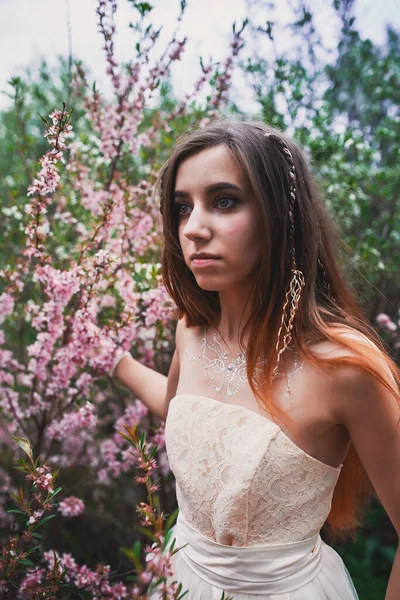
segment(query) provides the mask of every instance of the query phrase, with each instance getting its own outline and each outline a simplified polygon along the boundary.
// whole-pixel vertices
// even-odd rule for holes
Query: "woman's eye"
[[[226,196],[222,196],[217,199],[217,203],[220,208],[229,208],[233,206],[237,201],[234,198]]]
[[[229,197],[231,196],[219,196],[215,201],[214,205],[220,208],[232,208],[238,201],[234,198]],[[192,207],[188,204],[183,203],[185,202],[181,202],[175,206],[177,206],[177,213],[181,216],[188,215]],[[231,202],[233,204],[228,204]]]
[[[190,206],[188,204],[180,203],[178,206],[178,214],[180,215],[184,215],[189,214],[190,210]]]

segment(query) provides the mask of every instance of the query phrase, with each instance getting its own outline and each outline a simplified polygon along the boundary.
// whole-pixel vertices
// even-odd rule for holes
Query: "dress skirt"
[[[204,536],[190,525],[179,512],[178,519],[171,532],[169,543],[176,537],[175,548],[181,548],[172,558],[173,575],[167,579],[169,583],[176,581],[182,584],[182,593],[188,590],[188,594],[183,597],[187,600],[219,600],[230,598],[236,600],[359,600],[355,588],[341,558],[336,551],[324,542],[319,534],[307,540],[292,543],[249,546],[229,546],[220,544]],[[155,590],[148,596],[152,600],[158,600],[161,595]]]

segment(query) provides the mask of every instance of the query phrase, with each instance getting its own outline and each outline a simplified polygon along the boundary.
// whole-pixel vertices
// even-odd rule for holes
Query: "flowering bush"
[[[131,26],[136,54],[127,64],[119,65],[115,57],[115,0],[97,0],[97,14],[113,96],[108,101],[90,81],[83,64],[77,63],[70,80],[69,66],[61,68],[61,89],[44,66],[29,89],[20,78],[12,78],[16,108],[1,114],[0,143],[1,197],[4,205],[0,225],[0,481],[0,590],[3,598],[146,598],[150,581],[160,584],[162,598],[178,597],[183,590],[167,588],[165,579],[170,571],[169,558],[160,559],[175,513],[173,488],[165,452],[163,425],[108,375],[116,347],[129,350],[144,363],[165,373],[172,350],[172,305],[161,283],[158,207],[152,192],[157,173],[174,138],[194,124],[205,125],[225,108],[236,59],[243,46],[243,28],[234,28],[230,48],[221,64],[200,61],[200,76],[181,101],[173,98],[169,80],[172,65],[182,57],[188,41],[178,34],[186,3],[177,17],[177,30],[162,50],[158,31],[150,24],[151,4],[129,0],[139,17]],[[399,137],[398,86],[399,36],[389,31],[386,51],[360,38],[348,13],[349,3],[335,2],[335,10],[343,13],[336,65],[319,61],[314,49],[321,46],[312,16],[299,1],[292,28],[295,56],[276,46],[281,33],[268,8],[255,0],[246,0],[255,15],[249,36],[255,50],[242,65],[241,93],[249,80],[264,120],[292,131],[315,159],[325,199],[343,228],[344,243],[352,249],[351,267],[364,266],[366,285],[357,285],[372,320],[397,357],[400,351],[398,312],[397,252],[400,211],[396,203],[399,178],[394,143]],[[370,599],[383,595],[382,572],[390,568],[395,542],[386,522],[359,536],[358,547],[346,549],[346,560],[361,596]],[[18,450],[30,452],[28,461],[14,468]],[[45,137],[38,129],[37,108],[45,117]],[[380,566],[373,585],[365,581],[366,563],[371,574]],[[132,486],[132,474],[137,468],[141,471]],[[374,287],[383,293],[371,298]]]
[[[56,474],[52,474],[48,466],[34,461],[29,441],[23,438],[13,440],[28,454],[29,460],[19,459],[19,470],[26,472],[26,481],[31,483],[30,496],[26,499],[21,486],[18,494],[11,493],[19,508],[7,512],[22,515],[26,523],[19,533],[14,532],[3,547],[0,557],[0,589],[3,597],[14,597],[17,591],[19,599],[55,599],[65,592],[65,597],[70,598],[77,592],[79,598],[83,592],[96,599],[144,598],[143,589],[159,587],[160,593],[167,597],[180,599],[182,586],[173,582],[171,586],[166,583],[166,577],[172,575],[170,558],[180,549],[174,549],[174,542],[167,550],[167,545],[171,536],[169,529],[172,523],[171,516],[167,522],[164,533],[164,516],[160,509],[158,499],[154,494],[159,489],[158,484],[153,481],[152,476],[157,466],[154,457],[158,447],[146,444],[144,432],[138,439],[136,425],[130,428],[125,426],[126,433],[122,435],[133,449],[132,453],[142,473],[135,482],[145,484],[148,492],[149,504],[142,501],[137,509],[143,531],[155,541],[152,547],[146,546],[145,551],[148,557],[145,568],[140,561],[140,544],[131,549],[122,549],[134,565],[137,575],[137,585],[127,586],[120,582],[112,584],[110,566],[99,565],[94,572],[85,565],[79,566],[70,553],[58,554],[55,550],[42,552],[42,568],[33,561],[34,553],[40,552],[41,535],[36,531],[54,516],[55,505],[54,498],[63,488],[54,489]],[[70,497],[59,503],[58,508],[63,515],[70,517],[79,515],[85,506],[79,498]],[[144,528],[154,529],[154,534]]]
[[[223,66],[201,63],[201,76],[184,100],[167,112],[149,110],[149,100],[155,97],[162,81],[168,79],[172,63],[179,60],[187,43],[177,35],[186,4],[182,1],[177,30],[161,53],[157,55],[159,32],[146,20],[152,7],[146,3],[133,3],[141,16],[134,28],[137,39],[135,59],[119,67],[114,52],[116,0],[97,0],[97,17],[114,98],[107,102],[96,88],[89,85],[84,67],[78,63],[71,84],[73,102],[83,107],[83,126],[75,131],[71,107],[53,107],[44,135],[51,148],[42,156],[37,173],[29,186],[24,208],[24,243],[16,256],[10,256],[0,274],[0,404],[2,465],[0,495],[1,543],[0,582],[3,598],[39,599],[85,597],[100,599],[145,598],[150,584],[159,586],[163,598],[180,598],[180,585],[167,586],[171,556],[159,554],[168,541],[167,534],[176,514],[168,504],[166,492],[170,486],[163,427],[139,400],[133,401],[109,376],[116,348],[130,351],[144,363],[165,372],[172,350],[173,328],[171,316],[174,307],[161,283],[158,210],[152,191],[158,168],[171,141],[168,135],[175,119],[191,119],[188,107],[207,84],[211,89],[204,106],[192,113],[205,124],[225,102],[235,58],[242,46],[242,30],[234,29],[230,51]],[[105,553],[96,549],[96,541],[107,524],[115,536],[107,553],[113,560],[113,569],[102,561]],[[19,460],[26,479],[21,480],[13,467],[17,445],[28,454],[29,462]],[[133,488],[130,480],[136,467],[142,471]],[[153,541],[153,548],[139,544],[144,536]],[[138,540],[129,532],[135,528],[140,532]],[[136,503],[138,525],[132,524]],[[54,490],[56,474],[62,486]],[[62,549],[75,547],[74,555]],[[142,559],[152,551],[144,567]],[[158,492],[167,511],[162,511]],[[147,492],[147,500],[143,499],[143,485]],[[9,489],[17,507],[10,501]],[[144,430],[139,438],[137,428]]]

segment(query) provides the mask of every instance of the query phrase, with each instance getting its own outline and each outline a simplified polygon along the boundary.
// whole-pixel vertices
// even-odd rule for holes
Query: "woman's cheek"
[[[226,220],[223,222],[219,228],[219,230],[224,232],[228,236],[234,235],[237,236],[246,236],[249,232],[250,223],[248,217],[245,215],[242,216],[232,217],[232,219]]]
[[[251,218],[247,215],[241,215],[226,221],[219,227],[219,231],[226,237],[228,241],[232,241],[237,246],[241,244],[247,245],[248,244],[253,244],[255,235],[257,230],[256,226]]]

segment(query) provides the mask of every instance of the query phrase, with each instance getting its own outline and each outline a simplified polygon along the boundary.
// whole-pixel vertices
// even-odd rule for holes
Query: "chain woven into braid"
[[[292,269],[296,269],[295,247],[294,226],[294,206],[296,199],[296,171],[291,152],[282,138],[275,134],[270,134],[268,133],[264,135],[267,137],[277,145],[281,152],[281,154],[288,166],[290,179],[289,182],[289,218],[290,226],[289,235],[290,247],[289,251],[291,256],[292,264]]]
[[[337,304],[337,302],[333,294],[332,290],[326,271],[322,262],[318,256],[318,264],[320,267],[322,271],[323,281],[323,283],[328,294],[332,301],[336,304]]]
[[[298,307],[302,291],[305,285],[304,275],[297,267],[296,260],[295,243],[294,209],[296,198],[296,171],[291,152],[282,138],[275,134],[266,133],[265,136],[273,142],[279,149],[288,166],[289,172],[289,238],[290,246],[289,251],[291,258],[291,271],[292,277],[285,295],[280,326],[278,332],[276,348],[276,364],[273,373],[273,377],[277,374],[281,355],[288,346],[292,338],[293,323]]]

